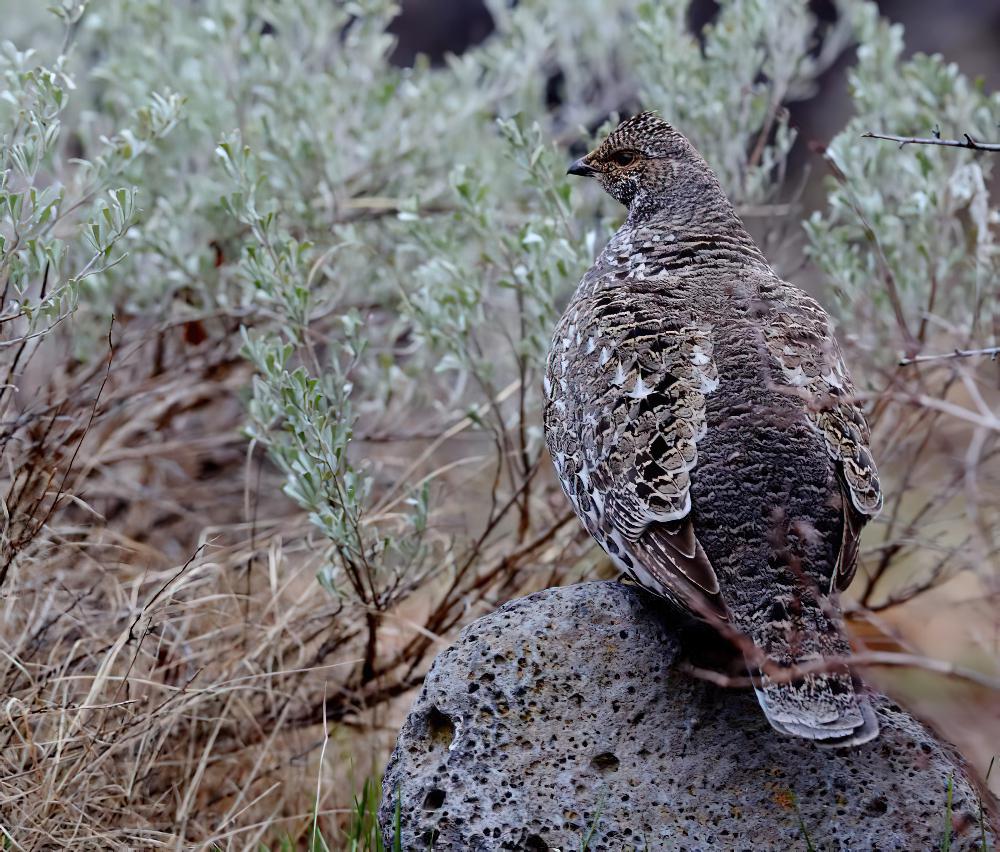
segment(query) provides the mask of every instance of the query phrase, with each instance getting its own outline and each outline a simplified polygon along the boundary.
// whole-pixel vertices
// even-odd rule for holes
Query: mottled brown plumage
[[[878,478],[868,446],[869,434],[827,316],[814,299],[776,276],[740,221],[712,170],[683,136],[650,112],[623,122],[595,151],[573,164],[570,173],[593,176],[629,210],[628,217],[581,282],[556,329],[546,370],[545,437],[564,489],[586,527],[617,564],[642,585],[709,620],[723,620],[752,641],[776,667],[786,667],[849,654],[836,595],[854,576],[861,526],[882,507]],[[794,682],[776,682],[754,666],[758,698],[771,724],[780,731],[834,745],[860,744],[877,735],[877,722],[847,669],[810,674]]]

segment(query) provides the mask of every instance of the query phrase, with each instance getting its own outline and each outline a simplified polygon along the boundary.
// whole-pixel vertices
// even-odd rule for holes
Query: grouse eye
[[[636,154],[632,151],[617,151],[612,157],[613,161],[618,165],[623,167],[631,165],[636,160]]]

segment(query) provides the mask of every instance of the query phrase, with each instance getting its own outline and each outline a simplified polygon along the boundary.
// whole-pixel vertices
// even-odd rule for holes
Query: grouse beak
[[[566,174],[582,176],[593,176],[598,174],[598,170],[589,165],[586,161],[587,157],[583,157],[572,163]]]

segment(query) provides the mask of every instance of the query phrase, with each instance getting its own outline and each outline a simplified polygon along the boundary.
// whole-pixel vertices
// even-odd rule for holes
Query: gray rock
[[[961,762],[917,722],[883,697],[872,700],[883,729],[877,741],[857,749],[828,750],[772,732],[751,692],[720,688],[679,671],[679,622],[636,589],[613,582],[550,589],[510,603],[466,628],[457,643],[437,658],[402,729],[385,774],[380,818],[388,848],[392,848],[394,810],[401,801],[402,849],[465,852],[472,850],[579,850],[589,834],[589,851],[801,849],[832,850],[938,850],[947,815],[946,788],[952,776],[952,850],[980,849],[979,803]]]

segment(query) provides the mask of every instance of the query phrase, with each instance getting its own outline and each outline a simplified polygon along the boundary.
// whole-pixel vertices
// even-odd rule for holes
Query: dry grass
[[[239,396],[249,371],[226,327],[194,345],[184,326],[154,329],[117,326],[109,361],[79,376],[65,365],[33,363],[25,380],[37,381],[44,407],[20,412],[6,438],[9,571],[3,587],[0,662],[6,722],[0,730],[0,823],[11,848],[250,848],[262,842],[304,844],[316,813],[319,832],[335,846],[346,823],[352,793],[381,768],[407,700],[392,702],[419,683],[428,661],[456,626],[527,588],[560,581],[566,570],[547,573],[550,564],[572,564],[561,552],[578,534],[551,493],[532,498],[562,512],[547,528],[504,529],[507,509],[472,508],[496,529],[466,555],[469,568],[439,579],[400,610],[380,616],[374,653],[363,610],[320,589],[314,577],[326,553],[311,537],[307,519],[281,494],[279,477],[239,433],[245,410]],[[414,468],[408,447],[397,462],[417,476],[439,463],[436,451]],[[475,491],[480,477],[463,471],[464,488]]]

